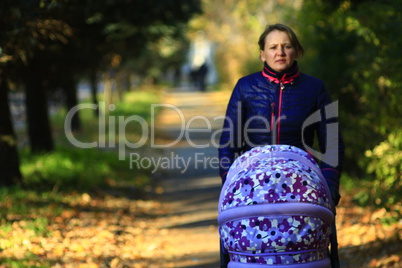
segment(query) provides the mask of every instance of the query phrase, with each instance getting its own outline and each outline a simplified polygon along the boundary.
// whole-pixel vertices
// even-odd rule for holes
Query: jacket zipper
[[[285,88],[281,80],[280,82],[279,101],[278,110],[278,114],[277,118],[278,122],[276,122],[275,109],[275,102],[271,102],[271,124],[270,126],[272,135],[271,142],[273,145],[276,144],[280,144],[280,131],[281,119],[282,101],[282,97],[283,91]]]
[[[275,102],[272,102],[271,105],[271,142],[274,146],[276,143],[276,139],[275,118]]]
[[[281,80],[280,82],[280,89],[279,100],[278,113],[278,117],[277,134],[277,144],[280,144],[280,133],[281,119],[282,101],[282,97],[283,91],[285,88]]]

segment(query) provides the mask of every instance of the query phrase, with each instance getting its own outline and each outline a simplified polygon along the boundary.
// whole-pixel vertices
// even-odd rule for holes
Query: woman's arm
[[[233,91],[227,107],[226,114],[220,139],[220,147],[218,148],[220,167],[220,175],[222,179],[222,184],[226,180],[226,176],[229,169],[232,164],[237,156],[241,153],[242,146],[244,138],[243,128],[244,110],[241,91],[240,80],[236,85]]]
[[[339,193],[340,175],[341,175],[344,157],[344,145],[338,122],[338,102],[333,102],[326,88],[323,86],[319,93],[318,105],[321,112],[321,120],[317,128],[317,134],[320,150],[322,154],[321,165],[320,163],[321,170],[326,180],[331,191],[331,193],[335,206],[339,201]]]

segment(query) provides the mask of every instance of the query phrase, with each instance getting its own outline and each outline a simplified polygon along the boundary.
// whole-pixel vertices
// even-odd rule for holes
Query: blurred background
[[[261,70],[262,64],[259,58],[258,38],[267,24],[283,23],[294,29],[307,53],[299,61],[300,71],[322,79],[334,100],[339,100],[340,125],[346,146],[346,156],[342,186],[343,191],[352,197],[355,205],[385,209],[388,216],[381,219],[384,223],[401,222],[402,113],[402,19],[401,0],[196,0],[2,0],[0,4],[0,176],[1,194],[3,198],[32,189],[43,192],[57,192],[77,189],[91,189],[124,181],[136,189],[145,189],[153,184],[146,170],[127,171],[127,164],[117,160],[112,150],[78,150],[67,143],[64,125],[65,114],[80,103],[106,104],[104,111],[98,109],[85,109],[74,114],[71,123],[71,132],[82,141],[99,141],[102,134],[110,144],[115,138],[110,122],[103,134],[99,129],[99,115],[120,116],[139,115],[150,121],[150,104],[164,102],[163,97],[166,92],[230,92],[240,77]],[[137,125],[125,130],[135,140],[139,134]],[[2,214],[6,219],[12,209],[3,204]],[[115,110],[108,110],[109,104],[115,104]]]

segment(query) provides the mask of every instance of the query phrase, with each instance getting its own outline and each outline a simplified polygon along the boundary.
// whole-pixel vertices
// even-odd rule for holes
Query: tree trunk
[[[74,80],[72,78],[66,80],[63,85],[62,84],[65,93],[66,99],[66,105],[67,111],[69,111],[78,104],[77,90],[77,86]],[[71,123],[71,130],[76,131],[80,130],[81,128],[80,120],[79,115],[79,111],[77,111],[72,118]]]
[[[34,68],[30,68],[30,73],[28,78],[25,82],[26,98],[26,106],[28,126],[28,133],[30,141],[31,151],[35,152],[52,151],[54,148],[50,124],[48,109],[48,103],[47,92],[43,84],[41,76],[38,76],[38,71],[35,71]]]
[[[98,117],[99,117],[99,111],[97,93],[98,89],[97,82],[98,84],[97,76],[97,72],[95,71],[91,71],[89,79],[90,79],[90,83],[92,100],[93,104],[97,105],[97,109],[95,111],[95,116]]]
[[[105,105],[106,109],[105,112],[106,114],[108,112],[108,108],[110,104],[113,104],[113,100],[112,83],[113,83],[112,79],[109,74],[105,74],[104,77],[104,97]]]
[[[18,152],[17,147],[16,137],[13,126],[11,116],[9,104],[8,99],[8,94],[9,88],[6,80],[3,76],[0,79],[0,186],[10,186],[19,184],[22,180],[22,176],[20,170],[20,164]]]
[[[121,72],[116,72],[115,79],[115,83],[118,99],[120,101],[124,100],[123,99],[124,89],[122,87],[122,77],[123,79]]]

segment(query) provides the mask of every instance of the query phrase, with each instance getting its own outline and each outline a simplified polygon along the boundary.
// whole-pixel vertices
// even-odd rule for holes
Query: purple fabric
[[[264,152],[254,155],[248,159],[246,160],[241,161],[240,163],[235,163],[238,165],[234,166],[234,168],[229,170],[228,174],[228,178],[232,178],[239,172],[243,169],[246,168],[256,162],[267,158],[279,158],[292,159],[302,163],[308,166],[313,169],[315,169],[313,170],[319,174],[321,173],[321,172],[320,168],[313,162],[309,159],[308,160],[305,156],[291,152],[281,152],[273,151],[274,152],[267,151],[269,152]]]
[[[228,266],[228,268],[252,268],[254,267],[259,268],[263,267],[272,268],[330,268],[331,266],[329,258],[318,261],[306,263],[302,263],[290,265],[269,265],[263,266],[259,264],[248,263],[230,262]]]
[[[324,181],[324,186],[329,193],[328,185],[327,185],[319,167],[312,156],[306,152],[296,147],[287,145],[268,145],[266,146],[256,147],[246,152],[236,159],[232,165],[227,175],[227,178],[222,188],[224,189],[228,187],[227,186],[236,175],[243,170],[247,169],[250,165],[254,164],[259,161],[266,159],[280,158],[287,159],[293,159],[302,163],[311,168],[319,175],[320,179]],[[220,205],[222,202],[222,198],[224,197],[221,192],[219,203]]]
[[[220,233],[225,246],[230,254],[232,261],[248,263],[271,264],[292,264],[316,261],[327,257],[327,240],[330,234],[330,227],[319,218],[306,216],[277,216],[275,215],[271,217],[263,216],[230,221],[220,226]]]
[[[331,210],[331,199],[327,184],[317,164],[309,154],[295,147],[284,145],[270,145],[252,149],[241,156],[235,161],[229,171],[227,179],[222,189],[219,201],[219,231],[225,250],[230,253],[231,263],[257,264],[269,267],[296,265],[304,263],[315,264],[325,263],[328,256],[327,251],[333,218]]]
[[[241,207],[231,209],[221,212],[218,216],[218,224],[221,225],[228,221],[234,220],[238,217],[240,219],[250,217],[276,216],[291,215],[301,215],[306,216],[319,217],[323,219],[326,224],[329,224],[333,221],[334,217],[333,213],[327,208],[320,206],[312,204],[304,203],[279,203],[277,204],[273,204],[257,205]]]

